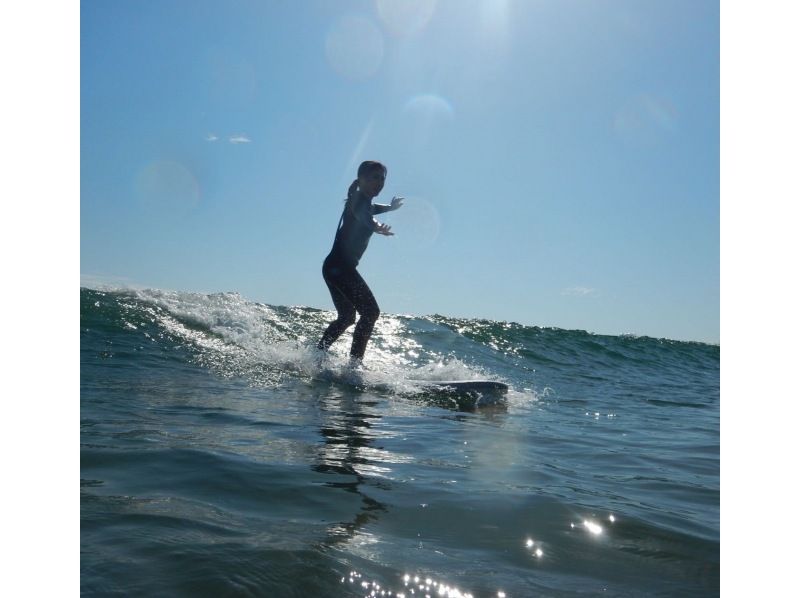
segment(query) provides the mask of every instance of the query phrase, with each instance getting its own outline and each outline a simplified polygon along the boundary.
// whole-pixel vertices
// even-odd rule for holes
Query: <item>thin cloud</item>
[[[572,287],[566,288],[561,291],[561,295],[568,296],[579,296],[577,297],[593,296],[597,294],[597,289],[579,286]]]
[[[241,135],[236,135],[229,137],[229,142],[233,144],[245,143],[249,143],[252,141],[246,135],[240,134]]]
[[[218,140],[219,139],[215,134],[211,133],[207,135],[206,140],[210,142],[213,142]]]

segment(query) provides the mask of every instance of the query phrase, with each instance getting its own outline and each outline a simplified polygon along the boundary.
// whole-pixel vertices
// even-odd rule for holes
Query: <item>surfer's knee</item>
[[[380,310],[377,304],[375,304],[364,309],[361,313],[361,319],[370,322],[374,324],[378,319],[380,314]]]
[[[344,328],[348,328],[354,324],[356,320],[356,312],[354,311],[343,314],[340,314],[338,317],[339,324]]]

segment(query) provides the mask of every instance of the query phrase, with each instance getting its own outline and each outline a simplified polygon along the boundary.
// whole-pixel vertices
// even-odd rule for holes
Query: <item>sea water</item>
[[[81,289],[81,590],[84,595],[203,596],[452,596],[711,596],[719,594],[719,346],[633,336],[611,336],[485,320],[381,314],[363,368],[348,367],[349,332],[323,357],[312,347],[335,314],[306,307],[283,307],[252,302],[234,293],[208,295],[164,290]],[[491,379],[509,384],[505,400],[483,408],[430,396],[414,380]]]

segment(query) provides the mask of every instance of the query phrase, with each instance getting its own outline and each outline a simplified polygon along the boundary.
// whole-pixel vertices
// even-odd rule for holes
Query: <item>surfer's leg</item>
[[[348,293],[348,296],[353,303],[360,316],[354,332],[350,354],[353,359],[362,360],[365,353],[366,347],[380,313],[379,307],[370,289],[358,272],[353,271],[352,293]]]
[[[339,337],[343,332],[355,322],[356,318],[356,309],[354,305],[347,297],[333,280],[326,276],[325,280],[331,294],[332,299],[336,308],[338,316],[328,327],[318,343],[317,348],[321,350],[327,350]]]

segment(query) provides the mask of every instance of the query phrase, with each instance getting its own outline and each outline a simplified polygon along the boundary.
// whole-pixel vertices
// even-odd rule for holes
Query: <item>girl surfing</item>
[[[350,354],[352,366],[362,362],[368,341],[380,312],[378,305],[369,287],[356,269],[373,233],[389,236],[393,235],[390,225],[376,221],[373,216],[401,208],[403,197],[393,197],[389,205],[372,203],[372,199],[380,193],[384,186],[387,170],[381,162],[365,161],[359,167],[356,180],[349,186],[348,195],[331,250],[323,262],[322,273],[331,295],[338,317],[327,328],[317,345],[318,349],[326,351],[341,334],[356,321],[356,312],[360,316],[354,332]]]

